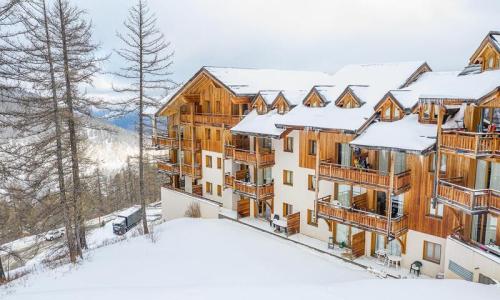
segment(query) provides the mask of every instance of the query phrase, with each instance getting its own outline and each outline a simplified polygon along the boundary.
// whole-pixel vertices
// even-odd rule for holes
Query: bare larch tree
[[[127,82],[126,86],[113,87],[115,91],[126,94],[127,98],[121,103],[124,107],[124,111],[138,113],[139,153],[139,199],[142,209],[142,221],[145,235],[149,233],[146,217],[146,208],[144,174],[144,110],[158,108],[160,97],[166,95],[176,84],[170,79],[173,53],[170,49],[170,42],[166,42],[164,36],[158,29],[156,24],[157,19],[147,6],[146,1],[138,0],[136,5],[130,8],[128,17],[124,23],[125,33],[117,33],[118,38],[122,41],[124,47],[115,51],[125,61],[125,65],[113,74]]]

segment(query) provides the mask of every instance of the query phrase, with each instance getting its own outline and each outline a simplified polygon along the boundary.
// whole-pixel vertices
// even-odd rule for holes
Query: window
[[[427,103],[424,103],[423,106],[423,118],[426,119],[430,119],[432,107],[431,104]]]
[[[383,118],[387,120],[391,119],[391,107],[389,106],[384,110],[383,117]]]
[[[293,206],[290,204],[283,202],[283,217],[285,217],[293,213]]]
[[[221,101],[216,101],[215,104],[215,110],[216,114],[221,114]]]
[[[443,215],[443,213],[444,207],[442,203],[437,203],[437,200],[435,203],[434,201],[431,197],[430,199],[429,204],[429,213],[428,211],[429,216],[437,217],[441,218]]]
[[[221,169],[222,167],[222,158],[217,158],[217,169]]]
[[[283,184],[289,185],[292,186],[293,184],[293,171],[285,170],[283,170]]]
[[[285,106],[283,104],[279,104],[281,105],[278,105],[278,113],[280,114],[284,114],[285,112]]]
[[[216,141],[221,141],[221,131],[220,130],[216,130]]]
[[[317,151],[317,144],[316,140],[309,140],[308,145],[308,154],[311,155],[316,155]]]
[[[217,196],[221,197],[222,195],[222,186],[221,185],[217,185]]]
[[[210,101],[206,100],[205,102],[204,100],[205,111],[203,112],[207,113],[211,113],[211,108]]]
[[[212,156],[206,155],[206,167],[208,168],[212,168]]]
[[[395,108],[394,111],[394,119],[399,119],[400,117],[400,110],[397,108]]]
[[[433,243],[428,241],[424,241],[423,259],[434,263],[440,264],[441,256],[441,245],[436,243]]]
[[[307,224],[313,226],[317,227],[318,225],[317,221],[316,216],[313,210],[307,209]]]
[[[205,128],[205,138],[206,140],[210,140],[211,138],[211,129],[209,128]]]
[[[206,193],[211,195],[213,194],[212,183],[208,182],[206,182]]]
[[[308,175],[308,190],[313,191],[315,191],[316,187],[316,180],[314,175]]]
[[[284,141],[284,152],[293,152],[293,137],[286,137]]]
[[[434,171],[436,170],[437,162],[437,153],[432,153],[429,162],[430,162],[429,171]],[[447,162],[446,154],[441,153],[441,158],[440,171],[441,173],[445,173],[446,171],[446,160]]]

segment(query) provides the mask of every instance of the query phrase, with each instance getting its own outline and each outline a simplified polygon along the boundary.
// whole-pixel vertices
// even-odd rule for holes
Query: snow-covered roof
[[[418,99],[460,99],[472,101],[477,101],[492,91],[500,86],[500,70],[490,70],[477,74],[472,74],[459,76],[459,72],[429,72],[422,74],[418,80],[411,84],[408,88],[413,91],[413,98]]]
[[[303,89],[301,90],[286,90],[282,91],[282,94],[291,106],[295,106],[301,104],[303,100],[307,95],[308,93],[308,89]]]
[[[397,121],[391,122],[377,122],[372,124],[359,136],[349,143],[354,146],[373,148],[385,148],[403,151],[407,151],[421,153],[433,147],[436,141],[437,129],[437,125],[433,124],[424,124],[418,123],[418,114],[411,114]]]
[[[262,135],[270,136],[275,137],[279,137],[284,131],[284,129],[280,129],[275,126],[284,115],[278,114],[276,109],[274,109],[265,114],[259,115],[256,110],[251,111],[249,114],[244,117],[244,119],[231,129],[231,132],[237,134]]]
[[[235,68],[225,67],[203,67],[206,71],[232,91],[235,95],[256,95],[259,91],[268,90],[282,91],[289,90],[308,90],[313,86],[317,84],[330,84],[332,81],[332,75],[324,72],[302,71],[296,71],[268,69]]]
[[[350,131],[354,132],[360,128],[367,120],[373,116],[375,104],[390,90],[397,89],[403,87],[419,68],[426,64],[418,60],[417,62],[407,62],[380,64],[371,64],[349,65],[341,69],[333,75],[333,84],[326,86],[315,86],[314,89],[325,102],[335,102],[348,87],[363,101],[363,105],[358,108],[340,108],[331,103],[324,107],[318,108],[306,107],[303,105],[298,106],[284,116],[278,126],[281,127],[311,127],[325,129],[332,129]]]

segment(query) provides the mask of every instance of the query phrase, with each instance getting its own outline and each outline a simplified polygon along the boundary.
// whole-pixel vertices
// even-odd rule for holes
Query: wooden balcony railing
[[[222,126],[223,124],[227,127],[232,127],[239,123],[244,116],[223,115],[219,114],[203,113],[195,113],[194,116],[194,123],[199,124],[204,124],[218,126]],[[191,114],[181,114],[180,119],[181,123],[193,123],[193,118]]]
[[[228,173],[226,173],[224,177],[224,184],[227,188],[228,187],[232,188],[233,186],[234,181],[234,177],[232,176]]]
[[[199,196],[202,196],[202,185],[200,184],[198,185],[193,185],[192,188],[192,193]]]
[[[463,210],[469,213],[478,213],[490,211],[493,213],[500,213],[500,192],[489,189],[471,189],[452,182],[452,179],[443,179],[439,181],[437,196],[438,200],[443,203]]]
[[[201,178],[201,167],[199,166],[195,166],[194,169],[192,165],[184,164],[182,166],[182,173],[186,175],[188,175],[194,178]]]
[[[181,142],[181,148],[182,150],[193,151],[193,146],[192,148],[193,142],[191,139],[182,139]],[[201,142],[200,140],[196,140],[194,143],[194,151],[198,151],[201,150]]]
[[[152,144],[157,147],[164,149],[173,149],[178,148],[178,139],[177,139],[174,137],[157,136],[153,136],[152,139]]]
[[[236,161],[241,162],[247,164],[256,165],[259,160],[259,167],[268,166],[274,165],[275,161],[275,156],[273,150],[269,151],[270,150],[261,150],[264,152],[259,153],[258,158],[256,152],[248,150],[238,149],[228,146],[226,146],[225,153],[226,157],[232,158]]]
[[[321,178],[329,180],[347,181],[356,184],[367,186],[372,188],[388,190],[389,189],[390,181],[389,173],[376,170],[359,168],[348,166],[344,166],[326,161],[321,161],[319,169],[319,173]],[[394,175],[394,183],[393,192],[396,194],[405,191],[410,187],[411,177],[411,171],[408,170]]]
[[[441,148],[455,151],[458,153],[463,153],[467,155],[478,156],[500,156],[500,133],[482,133],[470,132],[453,130],[451,131],[444,131],[441,136],[441,143],[440,141]]]
[[[160,160],[157,162],[157,166],[158,170],[165,172],[168,174],[178,174],[179,172],[179,165],[176,163],[170,161]]]
[[[252,183],[234,179],[235,178],[228,175],[230,174],[226,174],[225,179],[225,184],[232,188],[234,192],[238,193],[243,194],[252,198],[257,198],[257,192],[259,199],[263,199],[268,198],[274,196],[274,183],[271,183],[259,185]],[[229,185],[230,182],[233,185]],[[227,178],[230,177],[231,179]]]
[[[326,197],[322,200],[318,200],[317,206],[318,208],[318,217],[324,218],[365,230],[375,232],[382,234],[386,234],[388,229],[388,224],[387,217],[366,211],[358,210],[330,203]],[[408,231],[408,219],[406,215],[404,215],[391,219],[390,237],[399,237]]]

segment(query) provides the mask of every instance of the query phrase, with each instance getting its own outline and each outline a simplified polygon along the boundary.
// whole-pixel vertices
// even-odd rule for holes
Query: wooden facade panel
[[[317,146],[317,151],[319,151],[320,156],[320,160],[326,160],[330,159],[336,162],[338,149],[338,144],[343,143],[347,143],[353,140],[354,136],[352,135],[328,132],[320,132],[319,135],[320,142]],[[310,131],[301,130],[299,133],[299,166],[304,168],[315,169],[316,157],[315,155],[311,155],[309,149],[309,140],[316,141],[317,139],[317,133]]]

